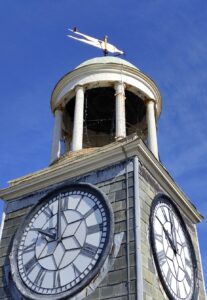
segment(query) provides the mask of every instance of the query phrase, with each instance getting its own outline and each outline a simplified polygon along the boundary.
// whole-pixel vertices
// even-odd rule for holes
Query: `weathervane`
[[[78,31],[76,27],[72,28],[74,29],[68,29],[77,35],[85,38],[79,38],[72,35],[66,35],[71,38],[88,44],[98,48],[102,49],[105,56],[110,52],[110,53],[114,53],[116,55],[122,55],[125,53],[121,50],[120,50],[113,45],[109,43],[108,42],[108,37],[106,36],[105,35],[104,40],[97,39],[82,33]]]

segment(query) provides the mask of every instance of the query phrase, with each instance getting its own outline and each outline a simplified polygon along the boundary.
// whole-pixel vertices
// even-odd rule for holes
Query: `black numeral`
[[[48,207],[44,209],[43,213],[49,218],[51,218],[53,215],[53,213],[49,207]]]
[[[38,273],[35,279],[34,283],[39,286],[41,286],[45,276],[46,272],[47,271],[41,268]]]
[[[191,268],[191,263],[189,259],[185,258],[185,262],[188,267]]]
[[[84,197],[84,195],[80,195],[80,199],[79,199],[77,204],[75,208],[76,211],[79,205],[80,205],[81,201]]]
[[[166,262],[166,256],[164,251],[163,250],[157,253],[157,254],[160,266],[163,266]]]
[[[86,243],[85,243],[81,251],[81,255],[82,254],[88,257],[92,258],[94,257],[96,253],[98,248],[90,244]]]
[[[162,235],[161,235],[157,233],[155,233],[155,239],[162,243],[163,242],[163,238]]]
[[[34,268],[37,263],[37,260],[35,256],[27,262],[24,266],[26,273],[27,273],[31,272],[33,268]]]
[[[76,277],[80,276],[81,272],[80,271],[75,265],[76,264],[72,264],[74,271],[75,277]]]
[[[61,283],[60,282],[60,275],[58,271],[56,271],[55,273],[54,271],[53,285],[54,288],[59,287],[60,287]]]
[[[66,211],[68,208],[68,198],[64,198],[59,200],[60,202],[60,206],[62,211]]]
[[[166,222],[168,222],[168,218],[164,208],[162,207],[161,206],[162,213]]]
[[[187,282],[190,287],[191,284],[191,279],[188,273],[186,271],[185,273],[185,277]]]
[[[98,232],[103,230],[103,224],[96,224],[98,225],[94,225],[87,228],[87,234],[90,234]]]
[[[169,268],[167,274],[166,279],[169,285],[171,286],[172,278],[172,274]]]
[[[178,298],[181,298],[180,290],[179,286],[179,282],[177,280],[176,289]]]

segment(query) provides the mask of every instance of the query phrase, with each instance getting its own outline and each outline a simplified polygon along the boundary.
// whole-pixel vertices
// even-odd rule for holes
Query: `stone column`
[[[61,151],[61,147],[62,123],[62,116],[63,112],[62,108],[57,108],[55,111],[54,115],[55,117],[55,121],[53,133],[52,147],[51,162],[52,162],[60,157]]]
[[[147,117],[148,135],[148,144],[149,148],[156,158],[159,160],[158,152],[157,135],[156,128],[155,111],[155,102],[153,99],[149,99],[147,102]]]
[[[114,88],[115,88],[116,106],[116,132],[115,136],[116,140],[119,140],[126,137],[126,126],[125,107],[125,93],[124,89],[125,87],[124,83],[120,82],[116,82]]]
[[[72,151],[77,151],[82,149],[83,143],[83,127],[84,103],[84,88],[81,86],[77,86],[75,91],[76,93],[75,105],[74,116],[73,130],[72,143]]]

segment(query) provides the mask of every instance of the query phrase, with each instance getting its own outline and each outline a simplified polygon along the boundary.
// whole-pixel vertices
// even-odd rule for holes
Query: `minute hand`
[[[161,225],[165,234],[165,235],[167,238],[169,242],[171,247],[172,247],[173,251],[175,252],[176,250],[175,246],[169,235],[168,231],[167,231],[162,223],[158,217],[157,218],[157,219]]]
[[[57,237],[56,237],[59,242],[61,239],[61,196],[59,196],[58,199],[58,205],[57,220]]]
[[[177,241],[176,237],[175,228],[174,219],[171,212],[169,212],[170,219],[171,223],[171,227],[172,237],[174,245],[176,251],[177,253]]]
[[[173,251],[177,251],[176,250],[175,246],[172,240],[169,235],[168,231],[166,230],[164,226],[163,225],[163,229],[166,236],[169,242],[171,247],[172,247]]]

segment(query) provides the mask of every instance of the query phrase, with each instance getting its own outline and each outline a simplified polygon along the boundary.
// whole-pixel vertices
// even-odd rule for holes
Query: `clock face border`
[[[172,294],[163,276],[160,266],[156,251],[155,239],[154,234],[154,225],[153,227],[154,219],[154,213],[156,206],[160,203],[164,203],[168,205],[170,208],[170,205],[179,219],[180,224],[181,224],[184,235],[187,240],[189,246],[189,250],[192,262],[193,272],[193,281],[194,279],[193,291],[191,299],[197,299],[198,290],[197,277],[198,272],[197,267],[197,262],[194,248],[191,237],[189,233],[186,225],[180,212],[178,208],[172,200],[171,198],[164,194],[161,193],[154,197],[152,204],[151,205],[149,223],[149,235],[152,252],[157,272],[165,292],[169,299],[176,300],[176,299]]]
[[[98,273],[108,256],[112,247],[114,232],[114,219],[112,206],[109,200],[103,192],[95,186],[91,184],[85,183],[71,183],[73,184],[64,185],[53,190],[49,192],[41,198],[35,206],[33,206],[14,236],[11,253],[10,254],[10,263],[12,278],[12,283],[16,286],[18,291],[25,297],[36,300],[37,299],[48,299],[53,300],[66,299],[77,294],[87,286]],[[24,232],[25,228],[40,209],[52,199],[57,196],[61,193],[68,192],[73,189],[81,190],[90,193],[98,198],[105,207],[105,209],[108,214],[107,220],[108,234],[106,238],[105,246],[96,263],[92,270],[86,276],[86,277],[69,290],[55,294],[48,294],[50,295],[36,293],[27,286],[23,281],[19,272],[18,267],[18,248],[21,241],[22,236]]]

